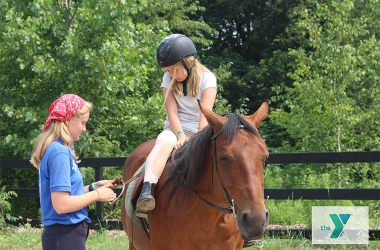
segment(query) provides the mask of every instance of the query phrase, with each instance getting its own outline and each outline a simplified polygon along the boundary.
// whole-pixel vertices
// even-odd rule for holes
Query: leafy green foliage
[[[47,108],[56,98],[65,93],[75,93],[96,105],[87,128],[91,134],[81,141],[77,151],[82,157],[105,156],[118,156],[125,155],[143,141],[154,138],[163,125],[164,113],[159,86],[163,72],[158,68],[155,58],[156,48],[162,38],[174,30],[186,30],[191,27],[189,34],[198,43],[209,44],[202,34],[212,31],[206,23],[189,19],[186,15],[203,9],[191,1],[170,1],[163,4],[159,1],[143,1],[138,4],[128,1],[36,1],[31,2],[17,1],[2,1],[0,9],[0,61],[2,65],[0,72],[1,96],[0,115],[0,135],[6,139],[0,142],[1,158],[29,157],[32,146],[47,116]]]
[[[243,100],[248,97],[247,105],[249,113],[254,112],[260,105],[264,99],[269,99],[273,94],[271,87],[281,84],[285,81],[286,67],[290,66],[286,55],[280,60],[271,63],[271,59],[274,51],[278,51],[286,53],[289,47],[296,46],[300,41],[295,37],[286,35],[285,31],[292,20],[288,13],[295,7],[302,3],[303,1],[294,0],[290,1],[268,1],[246,0],[226,1],[228,0],[214,1],[201,0],[200,4],[206,8],[205,12],[199,12],[198,15],[208,24],[218,32],[209,35],[213,42],[211,46],[207,47],[201,55],[205,55],[205,61],[207,65],[216,65],[232,63],[231,70],[231,77],[225,81],[221,82],[225,90],[224,95],[231,105],[233,111],[238,110]]]
[[[296,146],[297,150],[306,151],[339,151],[362,150],[377,150],[379,143],[378,130],[380,102],[379,98],[380,90],[379,78],[377,73],[379,69],[379,42],[375,39],[372,23],[374,17],[379,10],[375,8],[374,4],[356,1],[356,4],[361,6],[360,10],[369,15],[364,15],[349,1],[330,2],[332,3],[316,3],[314,12],[304,11],[302,18],[298,23],[298,28],[308,34],[310,50],[303,48],[290,50],[290,54],[296,58],[297,69],[289,74],[294,82],[292,87],[286,88],[287,94],[283,97],[285,109],[273,111],[270,117],[273,122],[287,129],[288,133],[297,140]]]
[[[12,196],[18,197],[17,196],[17,195],[14,191],[10,191],[6,192],[5,189],[6,188],[5,186],[1,188],[0,193],[0,228],[2,228],[6,226],[6,221],[15,221],[18,219],[10,214],[12,208],[10,203],[8,200],[12,198]]]
[[[325,151],[355,151],[378,150],[380,145],[378,127],[380,119],[379,113],[380,105],[380,84],[378,74],[380,57],[379,52],[380,44],[376,37],[377,29],[377,17],[380,10],[375,2],[359,1],[330,1],[311,4],[297,9],[300,18],[292,28],[307,37],[307,45],[294,49],[290,49],[289,54],[294,59],[295,69],[287,75],[293,80],[292,86],[277,87],[274,89],[283,101],[282,105],[271,113],[269,117],[272,123],[286,130],[295,145],[289,149],[296,151],[320,152]],[[339,188],[346,186],[345,182],[360,185],[361,181],[368,178],[374,181],[378,180],[379,175],[369,177],[365,171],[359,172],[354,169],[347,170],[338,165],[334,167],[330,165],[327,170],[337,169],[337,175],[332,175],[338,184]],[[346,179],[356,176],[352,179]]]

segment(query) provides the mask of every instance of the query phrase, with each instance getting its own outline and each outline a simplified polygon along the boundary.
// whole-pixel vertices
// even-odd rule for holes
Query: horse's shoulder
[[[155,139],[144,142],[144,143],[141,144],[130,153],[125,162],[124,167],[128,167],[128,168],[132,167],[137,170],[146,160],[146,159],[153,148],[155,143]]]

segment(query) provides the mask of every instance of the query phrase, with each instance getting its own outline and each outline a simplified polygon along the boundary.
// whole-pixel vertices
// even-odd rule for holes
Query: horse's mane
[[[213,127],[207,126],[201,131],[197,133],[187,142],[184,145],[174,152],[174,155],[170,158],[166,167],[167,173],[164,179],[164,185],[169,181],[174,180],[174,184],[171,190],[169,197],[173,194],[176,189],[181,185],[186,186],[190,190],[198,186],[204,174],[206,168],[211,166],[206,166],[208,159],[212,157],[211,141],[214,134]],[[235,136],[239,128],[242,128],[255,134],[259,135],[257,130],[240,116],[233,113],[223,114],[229,118],[222,128],[219,136],[222,136],[222,140],[227,144],[231,142]]]

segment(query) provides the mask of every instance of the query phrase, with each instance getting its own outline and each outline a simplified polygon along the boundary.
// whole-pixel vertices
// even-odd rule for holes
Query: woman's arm
[[[79,210],[96,201],[106,202],[110,202],[116,199],[116,195],[112,189],[115,185],[110,182],[102,186],[93,191],[85,193],[81,195],[75,196],[70,195],[69,192],[55,192],[51,193],[52,204],[55,211],[59,214],[74,212]]]

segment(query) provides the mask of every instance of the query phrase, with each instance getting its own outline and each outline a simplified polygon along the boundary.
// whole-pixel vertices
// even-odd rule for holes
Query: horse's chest
[[[217,216],[207,213],[207,211],[194,211],[195,208],[190,206],[179,206],[175,207],[170,205],[165,208],[159,207],[164,210],[156,214],[158,217],[153,214],[151,225],[151,235],[154,239],[159,241],[163,244],[173,244],[173,249],[202,249],[209,250],[216,249],[221,250],[241,249],[243,243],[242,242],[240,234],[236,227],[235,219],[230,214],[224,214]],[[159,235],[159,239],[155,239],[154,235]],[[158,212],[157,207],[154,209]]]

